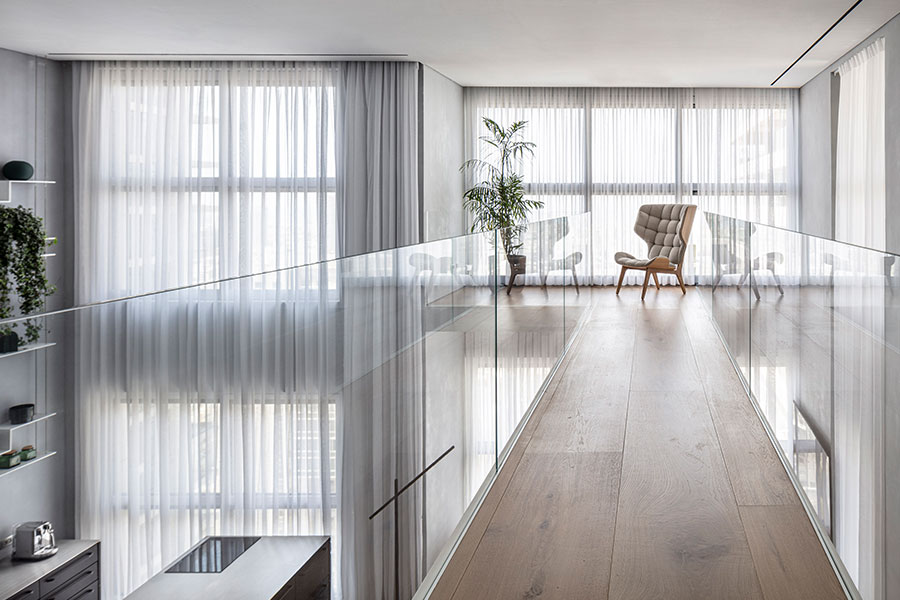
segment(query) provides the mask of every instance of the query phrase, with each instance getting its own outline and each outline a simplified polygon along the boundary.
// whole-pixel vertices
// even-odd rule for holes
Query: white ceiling
[[[463,85],[678,86],[767,86],[847,9],[854,0],[261,0],[32,0],[24,2],[0,2],[0,47],[59,59],[58,54],[168,55],[399,54],[429,65]],[[778,84],[786,86],[801,86],[900,11],[900,0],[866,0]]]

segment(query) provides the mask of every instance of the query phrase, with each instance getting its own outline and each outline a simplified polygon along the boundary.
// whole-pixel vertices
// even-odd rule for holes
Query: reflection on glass
[[[832,528],[831,517],[831,466],[829,454],[819,440],[825,436],[817,436],[803,415],[800,407],[795,405],[794,415],[793,466],[798,478],[800,485],[812,503],[819,520],[827,535],[831,535]]]
[[[895,429],[900,420],[900,302],[894,290],[898,260],[894,255],[708,213],[710,246],[697,253],[713,277],[700,289],[726,344],[794,475],[824,536],[829,538],[848,585],[857,588],[862,598],[879,600],[900,596],[900,568],[900,555],[889,550],[900,540],[900,524],[894,490],[900,490],[900,448]]]
[[[104,539],[105,555],[118,561],[101,571],[108,594],[122,597],[208,535],[333,535],[333,584],[344,597],[411,597],[431,569],[440,567],[469,508],[478,499],[560,357],[589,301],[574,285],[583,281],[589,261],[590,214],[529,224],[521,248],[529,266],[508,294],[494,287],[509,275],[505,257],[497,257],[492,235],[476,234],[286,269],[76,309],[45,317],[55,345],[45,351],[48,362],[44,378],[11,358],[0,363],[0,380],[24,387],[46,379],[47,394],[71,395],[79,407],[76,453],[93,457],[89,468],[77,474],[81,533]],[[232,559],[229,545],[213,539],[177,569],[221,569]],[[452,446],[453,450],[400,495],[397,506],[368,518],[394,496],[394,480],[402,487]]]

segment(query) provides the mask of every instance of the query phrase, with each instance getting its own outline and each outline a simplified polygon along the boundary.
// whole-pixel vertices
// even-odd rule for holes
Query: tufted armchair
[[[634,230],[648,245],[648,259],[637,258],[625,252],[615,253],[615,261],[622,267],[616,290],[618,295],[627,269],[645,270],[641,299],[645,297],[650,276],[659,290],[658,273],[675,275],[683,293],[686,293],[681,274],[683,260],[697,207],[693,205],[681,204],[653,204],[640,206]]]

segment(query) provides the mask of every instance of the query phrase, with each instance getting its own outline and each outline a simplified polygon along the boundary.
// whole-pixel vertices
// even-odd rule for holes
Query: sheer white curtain
[[[479,141],[479,137],[487,134],[482,119],[489,118],[505,126],[517,121],[528,121],[522,137],[538,145],[533,158],[526,158],[521,165],[527,196],[544,202],[544,208],[533,213],[533,220],[541,220],[563,215],[576,214],[585,211],[585,90],[572,88],[465,88],[465,137],[466,157],[486,159],[489,147]],[[466,181],[470,186],[475,181]]]
[[[885,56],[884,38],[880,38],[841,64],[837,71],[840,76],[835,191],[835,239],[875,249],[884,249],[886,244],[885,213]]]
[[[467,156],[481,156],[477,141],[483,115],[505,124],[521,119],[529,122],[524,136],[537,144],[534,158],[522,164],[528,193],[543,200],[546,206],[534,219],[592,211],[591,255],[586,262],[595,284],[614,284],[620,270],[612,258],[617,250],[641,255],[647,248],[631,229],[640,204],[681,202],[698,204],[701,209],[790,228],[796,222],[797,190],[797,90],[772,89],[601,89],[475,88],[466,90]],[[708,228],[702,217],[695,225],[685,273],[693,281],[694,248],[707,248]],[[632,274],[628,282],[638,283],[639,274]]]
[[[341,65],[338,89],[338,195],[339,249],[342,257],[412,244],[420,242],[420,219],[418,165],[418,78],[420,74],[418,63],[402,62],[349,62]]]
[[[620,269],[613,258],[616,251],[625,251],[637,256],[646,255],[647,246],[632,230],[640,205],[679,202],[677,183],[678,161],[677,147],[681,109],[689,98],[689,91],[681,89],[652,89],[601,89],[593,91],[591,106],[592,189],[591,204],[593,231],[593,282],[607,286],[616,282]],[[625,284],[639,283],[643,280],[632,272],[626,278]]]
[[[85,309],[75,316],[77,534],[104,540],[104,596],[122,598],[205,534],[332,534],[335,596],[393,595],[392,521],[368,521],[368,515],[390,495],[392,478],[409,481],[421,463],[421,350],[412,342],[422,336],[418,293],[396,284],[399,258],[390,252],[355,263],[320,262],[338,255],[343,216],[370,230],[362,239],[378,247],[416,240],[418,214],[403,203],[417,203],[415,170],[417,66],[340,63],[77,63],[74,69],[76,176],[76,291],[79,304],[206,282],[218,282]],[[405,594],[422,579],[422,527],[413,517],[403,531],[401,579]],[[421,501],[413,491],[404,498],[403,515],[415,515]],[[365,153],[349,152],[354,143],[364,144]]]
[[[77,534],[104,540],[104,594],[114,599],[125,595],[206,534],[322,534],[336,531],[338,502],[335,470],[338,391],[334,369],[337,288],[335,266],[327,263],[89,308],[76,314]],[[330,64],[166,63],[87,63],[74,66],[77,219],[76,287],[79,304],[313,262],[335,255],[335,66]],[[336,564],[336,586],[340,594],[340,564]]]
[[[699,209],[749,221],[791,229],[796,226],[799,191],[798,160],[798,91],[789,89],[696,89],[691,107],[683,113],[681,162],[683,201],[697,204]],[[702,218],[695,223],[692,235],[691,250],[711,248],[709,224]],[[710,259],[689,262],[691,278],[711,275],[693,267],[697,264],[712,264]],[[783,258],[794,263],[789,272],[799,272],[799,255]]]
[[[75,66],[75,149],[78,247],[75,284],[78,304],[313,262],[336,255],[335,194],[335,81],[338,66],[326,63],[276,64],[232,63],[115,63],[80,63]]]
[[[892,393],[885,387],[886,319],[885,301],[889,298],[886,255],[874,251],[835,245],[834,274],[834,459],[835,544],[842,559],[864,598],[884,598],[885,541],[884,532],[887,506],[885,502],[885,403]],[[881,250],[886,244],[885,213],[885,39],[880,38],[853,56],[837,69],[840,76],[835,191],[835,239]]]

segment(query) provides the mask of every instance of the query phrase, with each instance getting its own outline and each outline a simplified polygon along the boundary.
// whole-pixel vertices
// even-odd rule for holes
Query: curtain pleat
[[[338,183],[338,241],[342,257],[418,243],[420,239],[420,206],[418,174],[418,63],[396,62],[350,62],[341,64],[337,103]]]
[[[837,71],[840,77],[836,154],[835,193],[835,239],[882,251],[886,246],[885,129],[885,38],[880,38],[842,64]]]

